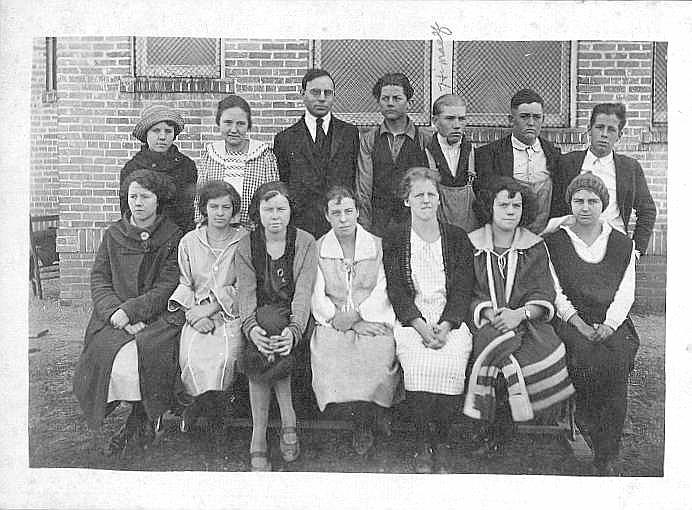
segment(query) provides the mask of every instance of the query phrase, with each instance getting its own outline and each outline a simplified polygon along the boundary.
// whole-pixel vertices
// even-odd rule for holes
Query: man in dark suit
[[[324,214],[323,201],[327,190],[334,184],[342,184],[354,189],[360,134],[355,126],[338,119],[331,114],[334,98],[334,82],[327,70],[311,69],[302,78],[301,92],[306,110],[303,117],[297,122],[275,136],[273,150],[276,155],[280,180],[288,184],[294,202],[292,213],[294,224],[319,238],[330,229]]]
[[[475,187],[476,193],[487,187],[495,176],[513,177],[528,187],[537,195],[539,210],[535,221],[527,228],[536,233],[540,233],[546,226],[555,196],[552,189],[553,176],[557,168],[560,151],[550,142],[539,136],[543,120],[543,100],[535,91],[528,89],[521,89],[511,98],[509,119],[512,126],[512,133],[508,136],[477,149],[475,162],[477,175]]]
[[[649,190],[640,164],[634,159],[614,152],[613,147],[620,138],[626,123],[626,107],[620,103],[602,103],[593,108],[589,124],[590,147],[586,150],[572,152],[561,156],[554,182],[554,195],[561,200],[555,202],[551,212],[551,218],[571,214],[570,205],[565,202],[565,191],[572,179],[581,173],[592,172],[604,181],[611,197],[616,197],[601,214],[602,219],[626,234],[632,210],[636,211],[636,223],[634,228],[633,237],[636,257],[645,253],[652,233],[656,217],[656,207]]]

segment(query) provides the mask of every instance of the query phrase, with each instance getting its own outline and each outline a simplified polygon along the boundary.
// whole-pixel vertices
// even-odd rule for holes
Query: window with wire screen
[[[470,126],[509,126],[508,116],[510,100],[516,91],[523,88],[534,89],[544,100],[544,127],[568,127],[570,122],[570,96],[571,92],[570,73],[571,43],[564,41],[454,41],[454,92],[466,98],[468,106],[467,118]]]
[[[220,39],[214,38],[166,37],[134,37],[135,63],[135,77],[213,78],[217,79],[221,78]]]
[[[391,72],[402,72],[408,77],[414,90],[413,103],[409,116],[418,124],[428,124],[430,119],[431,75],[431,41],[405,40],[321,40],[314,43],[315,66],[329,71],[335,81],[335,100],[333,111],[342,119],[358,124],[379,124],[382,120],[376,101],[372,95],[372,87],[383,74]]]
[[[46,66],[45,79],[46,79],[45,88],[46,92],[54,92],[57,88],[57,81],[56,74],[57,76],[56,55],[56,37],[46,37],[45,42],[46,58],[45,62]]]
[[[652,96],[653,122],[656,125],[667,124],[667,42],[654,42],[653,61],[653,92]]]

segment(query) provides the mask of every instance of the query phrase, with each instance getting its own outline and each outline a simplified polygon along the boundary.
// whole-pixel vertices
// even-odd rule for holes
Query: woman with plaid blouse
[[[207,144],[198,169],[197,190],[210,181],[222,180],[232,185],[241,196],[240,222],[245,226],[251,226],[248,214],[249,202],[256,189],[264,183],[279,180],[276,159],[269,145],[263,142],[250,139],[247,134],[252,127],[251,110],[249,105],[241,96],[229,95],[218,103],[216,115],[216,123],[223,137],[221,141]],[[197,208],[196,222],[202,221]]]

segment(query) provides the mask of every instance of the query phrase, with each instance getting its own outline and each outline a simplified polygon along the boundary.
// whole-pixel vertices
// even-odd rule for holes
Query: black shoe
[[[121,455],[124,451],[127,445],[135,439],[140,431],[142,421],[142,417],[137,407],[134,405],[126,420],[125,424],[119,429],[117,433],[112,436],[109,441],[106,452],[108,456],[112,456]]]
[[[439,474],[447,474],[451,473],[452,453],[451,446],[447,443],[442,443],[437,445],[434,449],[435,472]]]
[[[433,454],[432,449],[429,444],[426,443],[417,449],[413,457],[414,471],[419,474],[429,474],[433,472]]]
[[[487,457],[492,457],[501,453],[503,443],[496,438],[486,437],[481,442],[481,444],[469,452],[469,456],[476,458]]]
[[[160,441],[163,434],[163,429],[162,416],[158,416],[156,419],[145,419],[142,424],[141,445],[144,449],[157,445]]]

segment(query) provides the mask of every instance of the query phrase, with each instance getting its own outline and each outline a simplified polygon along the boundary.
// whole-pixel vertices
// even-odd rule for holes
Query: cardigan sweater
[[[293,334],[296,343],[301,339],[307,325],[310,313],[310,304],[317,268],[316,244],[313,236],[303,230],[297,229],[295,243],[295,250],[293,262],[293,280],[294,288],[289,327]],[[243,333],[247,339],[252,328],[258,325],[256,317],[257,304],[257,285],[258,281],[252,255],[252,236],[248,235],[240,240],[236,253],[236,264],[239,306]]]
[[[449,321],[455,329],[463,322],[468,322],[471,296],[474,282],[473,263],[473,247],[466,233],[460,228],[444,223],[439,223],[446,284],[446,305],[440,317],[440,322]],[[383,241],[383,258],[387,282],[387,292],[398,320],[405,325],[410,325],[415,318],[424,318],[415,303],[416,293],[411,274],[411,224],[410,220],[389,229]]]

